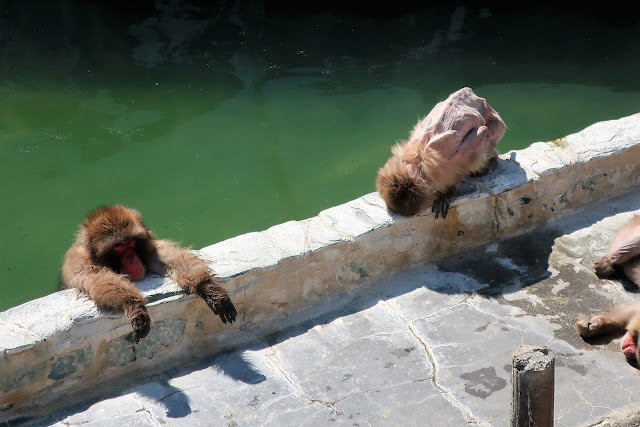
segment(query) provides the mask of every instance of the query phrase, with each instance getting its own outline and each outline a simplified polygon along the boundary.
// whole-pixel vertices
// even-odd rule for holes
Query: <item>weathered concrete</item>
[[[523,343],[547,348],[555,359],[555,426],[574,426],[592,422],[594,418],[608,416],[617,408],[626,408],[626,421],[632,417],[637,424],[603,424],[615,426],[638,425],[626,405],[640,401],[635,392],[640,388],[640,372],[626,362],[615,337],[590,344],[581,339],[573,325],[576,320],[636,298],[617,281],[598,279],[588,265],[589,260],[604,253],[609,238],[621,224],[640,211],[640,188],[615,198],[591,205],[587,209],[549,222],[531,232],[501,240],[431,263],[421,264],[327,300],[291,316],[293,326],[261,337],[230,352],[195,361],[152,377],[114,386],[99,397],[53,411],[31,424],[63,426],[74,425],[162,425],[303,426],[348,425],[458,426],[463,425],[506,426],[510,424],[512,352]]]
[[[322,424],[334,417],[337,421],[423,425],[427,413],[431,425],[460,425],[455,420],[491,425],[508,425],[510,355],[520,343],[544,345],[555,352],[557,372],[572,373],[571,384],[557,380],[556,423],[563,426],[587,421],[629,402],[638,376],[617,350],[587,347],[572,327],[578,315],[600,310],[630,297],[614,282],[598,281],[587,265],[601,251],[627,214],[615,214],[639,209],[636,192],[613,203],[596,201],[638,186],[640,158],[640,114],[614,121],[599,123],[578,134],[504,155],[497,171],[478,181],[482,190],[465,187],[446,220],[434,221],[430,212],[410,219],[391,215],[375,192],[309,219],[279,225],[260,233],[250,233],[203,249],[199,252],[224,279],[240,312],[240,321],[232,327],[223,326],[199,299],[179,293],[170,281],[159,278],[143,281],[153,322],[150,334],[136,346],[130,342],[130,326],[124,316],[98,312],[90,301],[70,289],[0,313],[0,392],[0,420],[39,415],[38,409],[88,395],[167,368],[194,356],[234,349],[231,353],[191,365],[188,370],[163,374],[160,382],[140,383],[122,397],[56,413],[45,422],[113,424],[147,422],[196,423],[293,424]],[[554,219],[586,204],[591,207],[579,214]],[[522,233],[545,224],[536,233]]]

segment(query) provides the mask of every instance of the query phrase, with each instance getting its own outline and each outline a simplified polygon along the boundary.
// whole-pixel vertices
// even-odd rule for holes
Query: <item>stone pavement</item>
[[[613,306],[635,301],[634,288],[627,283],[598,279],[589,267],[590,261],[603,253],[614,232],[636,212],[640,214],[640,190],[636,190],[553,220],[532,232],[503,240],[427,265],[421,265],[322,303],[300,313],[297,325],[268,336],[256,338],[251,345],[209,358],[192,360],[189,364],[137,382],[110,387],[101,397],[53,411],[45,420],[22,420],[25,424],[67,426],[185,425],[238,426],[314,426],[337,425],[360,426],[459,426],[463,425],[508,426],[510,421],[511,387],[511,354],[521,344],[545,345],[556,357],[555,386],[555,426],[580,426],[640,400],[632,391],[640,390],[640,371],[626,362],[616,337],[589,344],[583,341],[574,328],[574,321]]]

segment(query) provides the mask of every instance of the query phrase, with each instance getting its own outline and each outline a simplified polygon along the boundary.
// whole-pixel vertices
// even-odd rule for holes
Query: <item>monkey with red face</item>
[[[638,286],[640,285],[640,216],[634,216],[631,220],[624,224],[614,237],[608,247],[606,254],[601,258],[594,261],[593,266],[597,274],[602,277],[611,277],[621,273]],[[623,353],[627,358],[640,363],[640,354],[638,350],[638,338],[640,334],[640,302],[634,306],[619,308],[613,311],[592,316],[588,321],[580,321],[576,323],[576,327],[581,335],[587,338],[598,335],[607,334],[624,334],[621,344]]]
[[[639,363],[640,361],[638,350],[638,338],[640,330],[640,306],[636,305],[615,310],[611,312],[602,313],[591,317],[588,321],[577,321],[575,325],[582,337],[587,338],[599,335],[616,334],[620,335],[624,334],[622,339],[621,346],[622,351],[626,358]]]
[[[232,323],[236,318],[237,312],[225,289],[221,287],[205,262],[187,250],[168,240],[156,239],[144,222],[139,212],[121,205],[113,205],[100,208],[90,213],[80,227],[75,241],[65,255],[61,276],[62,284],[84,292],[101,308],[126,313],[133,328],[133,340],[137,343],[148,334],[150,327],[150,317],[145,306],[146,299],[135,285],[136,281],[143,279],[148,272],[170,277],[180,286],[203,298],[212,311],[221,318],[223,323]]]
[[[504,122],[496,111],[487,103],[486,99],[478,97],[471,88],[463,88],[451,94],[446,100],[437,104],[425,118],[418,122],[411,133],[408,141],[396,144],[392,149],[393,154],[378,172],[376,183],[378,192],[392,211],[407,216],[418,214],[424,209],[431,206],[436,218],[440,215],[445,218],[458,186],[466,176],[479,176],[489,173],[498,166],[498,154],[495,147],[504,134],[506,127]]]

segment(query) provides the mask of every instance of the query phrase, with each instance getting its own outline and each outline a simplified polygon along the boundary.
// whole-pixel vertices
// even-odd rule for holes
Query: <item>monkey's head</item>
[[[128,275],[132,280],[140,280],[145,274],[145,265],[147,261],[148,246],[154,237],[150,230],[145,225],[139,212],[121,205],[103,206],[90,213],[82,225],[81,233],[84,233],[85,240],[94,262],[98,265],[106,266],[119,273]]]
[[[396,156],[391,156],[383,167],[379,169],[376,181],[376,186],[377,190],[389,208],[396,213],[406,216],[414,215],[420,212],[433,202],[433,195],[430,187],[417,170],[417,168],[411,168]]]

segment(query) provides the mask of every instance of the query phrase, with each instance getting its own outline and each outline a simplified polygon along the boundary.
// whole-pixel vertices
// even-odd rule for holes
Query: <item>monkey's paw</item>
[[[594,261],[592,264],[595,270],[596,275],[602,278],[613,277],[616,273],[612,263],[607,257],[604,257]]]
[[[140,305],[135,307],[127,312],[130,322],[133,328],[133,341],[137,344],[139,340],[147,336],[150,330],[150,326],[151,320],[147,310],[144,305]]]
[[[209,282],[201,284],[198,288],[198,293],[204,300],[214,313],[220,317],[223,323],[233,323],[236,319],[237,313],[236,309],[226,291],[216,283]]]
[[[602,316],[597,315],[586,321],[578,321],[575,325],[579,332],[582,337],[588,338],[599,334],[604,325],[604,320]]]
[[[437,197],[432,206],[432,212],[435,212],[435,219],[437,219],[441,213],[443,219],[445,219],[447,215],[451,203],[451,199],[444,195],[439,193]]]

